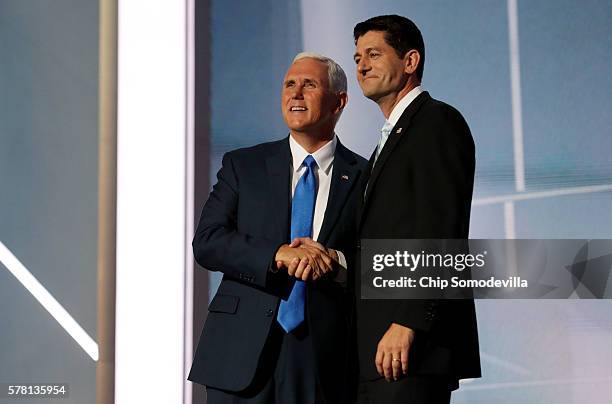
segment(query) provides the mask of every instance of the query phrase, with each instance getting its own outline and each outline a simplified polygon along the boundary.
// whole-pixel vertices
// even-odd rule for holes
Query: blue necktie
[[[297,183],[292,201],[291,226],[291,240],[297,237],[312,237],[312,227],[317,188],[314,173],[314,169],[316,162],[312,156],[308,155],[303,161],[303,165],[306,166],[306,170]],[[277,320],[284,330],[289,333],[304,321],[306,290],[306,284],[296,279],[290,295],[287,301],[282,300],[278,311]]]

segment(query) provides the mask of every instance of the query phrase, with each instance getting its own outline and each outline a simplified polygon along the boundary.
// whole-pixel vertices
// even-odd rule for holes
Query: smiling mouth
[[[293,106],[289,108],[290,112],[302,112],[307,111],[307,109],[306,107],[298,106]]]

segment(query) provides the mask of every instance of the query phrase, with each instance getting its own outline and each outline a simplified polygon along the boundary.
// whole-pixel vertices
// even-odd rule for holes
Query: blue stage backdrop
[[[477,146],[477,173],[471,225],[471,238],[612,238],[612,113],[610,70],[612,63],[612,3],[606,0],[560,1],[405,1],[293,0],[285,2],[265,1],[239,3],[212,1],[211,180],[213,184],[223,153],[233,149],[282,138],[288,134],[280,114],[281,80],[294,55],[302,50],[315,51],[336,59],[349,75],[349,103],[336,130],[340,138],[349,147],[368,158],[376,144],[383,119],[376,105],[362,96],[355,78],[352,29],[357,22],[379,14],[402,14],[414,20],[424,33],[427,57],[423,85],[435,97],[458,107],[469,123]],[[465,383],[453,397],[453,403],[558,403],[607,402],[612,395],[612,303],[608,301],[530,301],[477,301],[484,378]],[[214,294],[219,278],[213,275],[210,294]]]

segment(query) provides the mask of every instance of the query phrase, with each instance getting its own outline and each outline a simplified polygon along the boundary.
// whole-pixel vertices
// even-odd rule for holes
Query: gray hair
[[[297,54],[293,60],[293,63],[301,59],[310,58],[320,61],[326,64],[328,68],[328,77],[330,90],[337,93],[342,92],[347,92],[347,78],[345,73],[341,66],[332,59],[317,53],[311,52],[302,52]]]

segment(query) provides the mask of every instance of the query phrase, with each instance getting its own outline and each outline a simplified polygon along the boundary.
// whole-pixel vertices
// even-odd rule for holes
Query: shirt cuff
[[[342,269],[347,270],[347,263],[346,259],[344,255],[341,251],[337,250],[333,250],[336,251],[338,258],[338,262]]]
[[[338,257],[338,264],[340,267],[336,272],[336,274],[334,278],[333,277],[333,281],[339,283],[343,285],[346,285],[347,279],[347,263],[346,259],[344,255],[341,251],[337,250],[334,250],[336,253]]]

